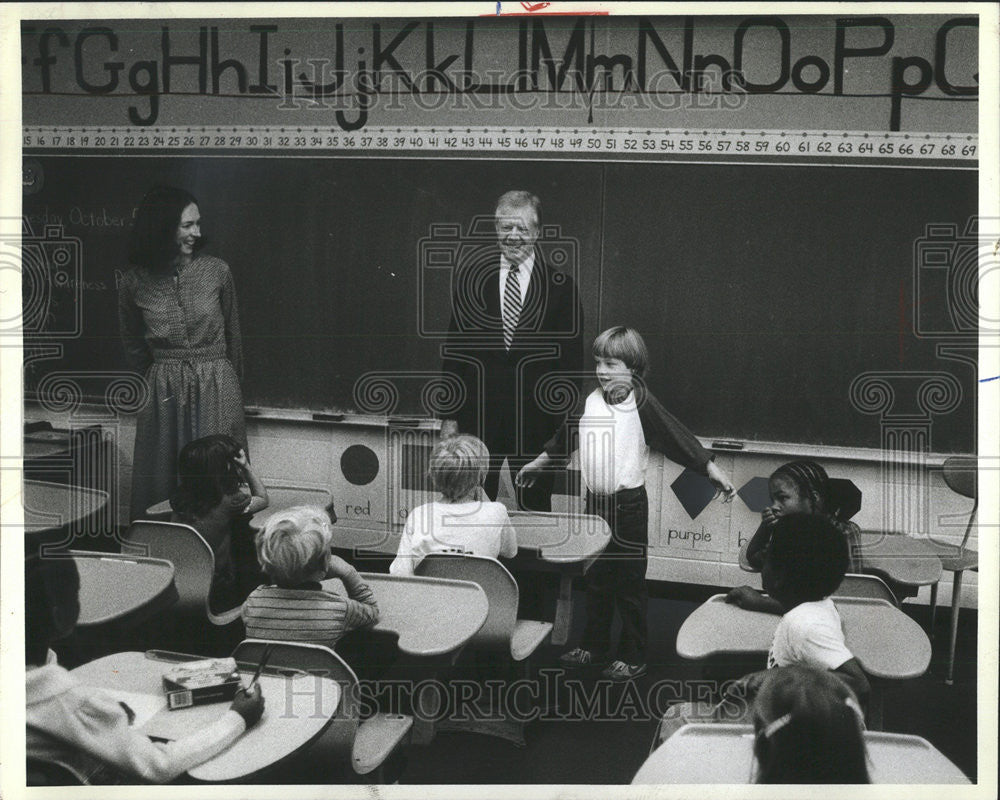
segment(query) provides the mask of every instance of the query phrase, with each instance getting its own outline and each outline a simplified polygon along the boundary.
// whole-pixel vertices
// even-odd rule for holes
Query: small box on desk
[[[186,662],[173,667],[163,675],[163,683],[167,698],[167,707],[172,710],[194,706],[232,700],[241,684],[234,658],[222,658]]]

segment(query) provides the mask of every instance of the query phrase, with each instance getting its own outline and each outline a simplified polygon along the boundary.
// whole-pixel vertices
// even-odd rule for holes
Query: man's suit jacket
[[[464,400],[453,414],[461,432],[475,434],[488,443],[501,435],[517,432],[520,455],[533,456],[540,452],[542,444],[555,433],[578,394],[583,367],[583,313],[577,288],[572,276],[552,269],[536,246],[534,266],[510,351],[504,348],[500,288],[501,257],[498,248],[478,252],[457,269],[453,290],[451,318],[442,371],[456,375],[464,388]],[[575,387],[568,393],[560,391],[568,380]]]

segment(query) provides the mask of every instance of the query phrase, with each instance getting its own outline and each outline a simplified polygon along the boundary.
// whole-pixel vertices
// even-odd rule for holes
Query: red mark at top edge
[[[544,11],[552,4],[549,2],[541,2],[537,3],[521,2],[520,5],[524,10],[504,13],[501,8],[501,3],[497,1],[495,14],[480,14],[479,16],[485,17],[490,16],[509,16],[513,17],[524,16],[602,16],[610,15],[608,11]]]

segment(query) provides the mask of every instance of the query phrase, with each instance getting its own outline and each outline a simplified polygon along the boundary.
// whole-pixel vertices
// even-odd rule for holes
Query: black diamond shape
[[[705,477],[685,467],[683,472],[675,479],[671,485],[673,492],[692,520],[696,518],[709,504],[716,494],[716,490],[712,483]]]
[[[769,479],[761,477],[753,477],[738,490],[739,496],[750,510],[756,513],[760,513],[770,504]]]

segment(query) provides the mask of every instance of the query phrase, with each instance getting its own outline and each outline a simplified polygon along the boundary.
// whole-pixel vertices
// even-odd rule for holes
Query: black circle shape
[[[379,473],[379,461],[377,456],[369,447],[362,445],[352,445],[345,450],[340,459],[341,470],[345,478],[354,485],[366,485],[372,482]]]

